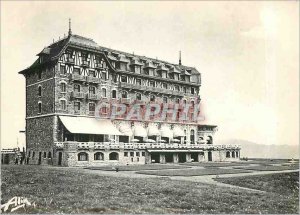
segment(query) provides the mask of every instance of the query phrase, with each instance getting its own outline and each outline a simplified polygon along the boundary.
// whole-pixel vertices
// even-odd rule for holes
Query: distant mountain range
[[[241,145],[241,159],[242,157],[255,158],[272,158],[289,159],[293,158],[295,159],[299,159],[299,145],[270,145],[260,144],[253,142],[245,140],[237,139],[229,139],[227,140],[222,140],[218,141],[217,145],[221,144],[230,145],[228,144],[235,145]]]

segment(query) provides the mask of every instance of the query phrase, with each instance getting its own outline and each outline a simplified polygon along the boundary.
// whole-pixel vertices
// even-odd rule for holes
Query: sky
[[[202,76],[202,84],[200,92],[207,122],[219,126],[215,138],[215,144],[226,139],[242,139],[263,144],[280,144],[299,145],[299,1],[293,1],[194,1],[140,2],[134,1],[128,2],[32,1],[1,1],[1,148],[14,147],[24,143],[24,135],[18,132],[25,129],[25,78],[17,72],[29,66],[37,59],[36,55],[46,46],[64,36],[68,31],[68,19],[71,18],[73,34],[89,37],[102,46],[159,59],[177,64],[179,50],[182,50],[182,64],[196,67]]]

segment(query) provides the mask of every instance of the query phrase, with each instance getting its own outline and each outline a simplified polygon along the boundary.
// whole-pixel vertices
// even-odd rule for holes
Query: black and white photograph
[[[1,13],[1,80],[1,213],[6,214],[299,214],[299,1],[66,1],[4,0],[0,2]]]

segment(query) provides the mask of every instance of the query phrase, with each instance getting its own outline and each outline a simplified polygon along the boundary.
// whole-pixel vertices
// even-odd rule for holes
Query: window
[[[113,77],[113,82],[116,83],[117,83],[117,76],[115,75],[111,76]]]
[[[102,71],[101,74],[102,79],[107,80],[108,80],[108,76],[106,71]]]
[[[101,152],[96,152],[94,155],[94,160],[104,160],[104,154]]]
[[[102,88],[102,97],[106,98],[107,97],[106,88]]]
[[[80,109],[80,102],[74,102],[74,107],[75,111],[79,111]]]
[[[166,83],[162,83],[162,88],[167,89],[168,87]]]
[[[174,74],[174,80],[179,80],[179,74]]]
[[[78,153],[78,161],[88,161],[88,154],[85,152],[82,152]]]
[[[80,92],[80,85],[79,84],[75,84],[74,87],[74,91],[76,92]]]
[[[178,97],[176,100],[177,105],[178,104],[180,103],[180,99]]]
[[[142,94],[138,93],[136,95],[136,100],[140,101],[141,99],[141,95]]]
[[[60,73],[62,74],[66,74],[66,70],[65,66],[61,65],[60,68]]]
[[[96,77],[96,75],[95,71],[89,71],[89,76],[92,77]]]
[[[167,103],[168,102],[168,98],[167,97],[163,97],[163,103]]]
[[[48,158],[52,158],[52,156],[51,152],[48,152]]]
[[[192,145],[193,144],[195,143],[195,132],[192,128],[190,135],[190,139]]]
[[[194,94],[195,92],[195,88],[191,87],[191,94]]]
[[[230,158],[230,152],[228,150],[226,153],[226,158]]]
[[[180,89],[178,85],[175,85],[174,89],[177,91],[180,91]]]
[[[62,110],[66,110],[66,100],[60,100],[60,105]]]
[[[137,85],[141,85],[141,79],[136,79],[136,83]]]
[[[61,86],[61,92],[66,92],[66,83],[61,83],[60,88]]]
[[[130,156],[133,157],[134,156],[134,152],[130,152]]]
[[[183,92],[186,93],[187,93],[187,88],[185,87],[183,87]]]
[[[119,160],[119,154],[117,152],[113,152],[109,154],[109,160]]]
[[[78,75],[80,75],[80,69],[78,68],[74,68],[73,70],[73,74]]]
[[[140,156],[140,152],[136,152],[136,156],[139,157]]]
[[[153,102],[155,101],[155,96],[154,95],[150,95],[150,101]]]
[[[238,159],[239,155],[238,151],[236,151],[236,152],[236,156]]]
[[[128,157],[128,152],[124,152],[124,157]]]
[[[122,91],[121,96],[123,98],[127,98],[127,92],[126,91]]]
[[[89,112],[94,112],[95,110],[95,103],[89,103]]]
[[[121,82],[126,83],[127,83],[127,76],[121,76]]]
[[[42,111],[42,103],[40,101],[38,104],[38,113],[41,113]]]
[[[155,82],[153,81],[149,81],[149,86],[151,87],[155,87]]]
[[[90,86],[89,89],[89,94],[93,94],[94,96],[96,89],[94,86]]]
[[[38,86],[38,96],[42,96],[42,87],[40,86]]]
[[[33,159],[35,156],[35,152],[33,150],[32,157]]]
[[[116,94],[116,90],[112,90],[112,98],[116,98],[117,97]]]
[[[236,152],[232,151],[232,158],[235,158],[235,153]]]
[[[142,152],[142,156],[144,157],[145,156],[145,152]]]
[[[38,71],[38,79],[41,79],[42,77],[42,71]]]

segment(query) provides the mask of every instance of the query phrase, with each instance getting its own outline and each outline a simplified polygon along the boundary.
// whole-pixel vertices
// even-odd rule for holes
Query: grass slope
[[[272,193],[255,193],[238,189],[219,187],[199,183],[179,181],[174,181],[167,178],[144,179],[108,177],[95,174],[84,173],[74,168],[58,168],[38,166],[16,166],[4,165],[1,170],[2,183],[1,186],[2,196],[1,203],[5,203],[9,199],[15,196],[27,197],[30,202],[35,202],[37,207],[26,212],[27,213],[141,213],[236,213],[240,214],[249,213],[255,214],[262,213],[298,213],[298,205],[289,198]],[[16,211],[17,214],[23,211]]]

